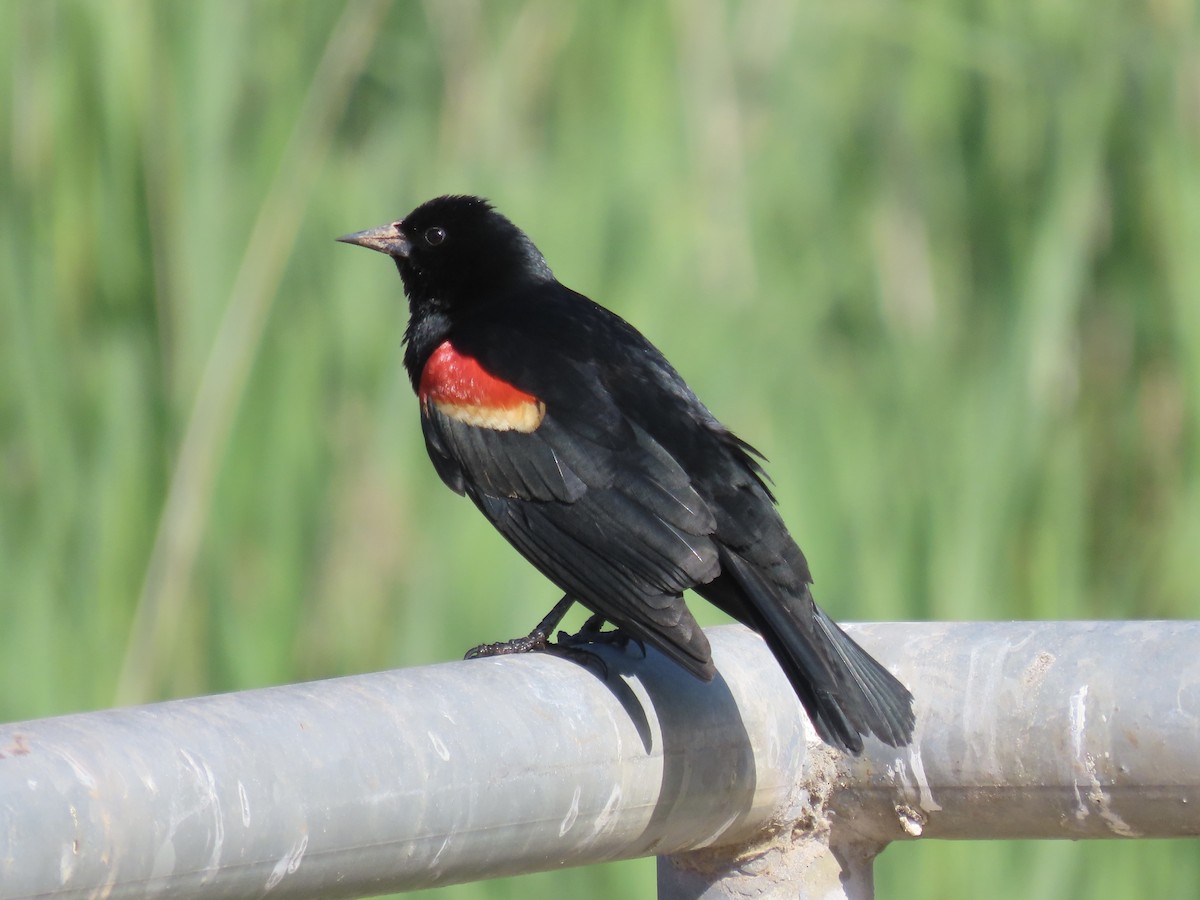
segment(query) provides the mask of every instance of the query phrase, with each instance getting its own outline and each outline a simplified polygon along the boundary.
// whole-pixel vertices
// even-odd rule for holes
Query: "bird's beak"
[[[388,225],[349,234],[337,238],[338,241],[361,246],[387,254],[393,257],[406,258],[411,250],[411,244],[402,232],[400,222],[394,222]]]

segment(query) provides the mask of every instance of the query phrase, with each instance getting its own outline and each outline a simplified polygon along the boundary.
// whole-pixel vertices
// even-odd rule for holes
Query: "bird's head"
[[[423,203],[402,219],[383,226],[344,236],[337,240],[376,250],[393,257],[404,283],[406,293],[413,304],[431,303],[451,308],[460,307],[554,279],[543,257],[527,236],[483,199],[470,196],[443,196]]]

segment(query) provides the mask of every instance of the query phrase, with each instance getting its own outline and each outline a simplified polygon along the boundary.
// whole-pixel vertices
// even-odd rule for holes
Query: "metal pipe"
[[[918,837],[1153,837],[1200,832],[1200,622],[899,624],[856,626],[851,633],[909,684],[918,700],[917,743],[898,752],[873,742],[860,760],[850,760],[816,742],[785,680],[758,637],[735,625],[709,630],[720,677],[703,685],[657,655],[601,648],[608,671],[545,655],[479,660],[0,726],[0,898],[150,895],[352,897],[650,854],[672,857],[659,865],[664,896],[733,896],[738,878],[798,878],[814,871],[841,881],[844,897],[870,896],[870,857],[890,840]],[[748,865],[751,854],[788,865]]]
[[[703,685],[657,655],[643,661],[635,650],[606,656],[608,673],[547,655],[478,660],[14,724],[0,728],[0,897],[81,896],[112,887],[112,896],[142,895],[327,897],[364,895],[685,849],[718,840],[744,841],[761,829],[796,782],[804,755],[804,722],[790,701],[781,716],[773,699],[789,695],[786,682],[753,634],[724,628],[716,647],[726,679]]]
[[[1200,621],[1132,621],[1106,622],[929,623],[920,625],[874,625],[855,632],[871,645],[888,643],[887,661],[912,681],[917,701],[917,732],[913,747],[898,751],[874,743],[867,755],[849,768],[845,786],[831,799],[831,807],[850,832],[877,843],[919,836],[953,839],[1175,837],[1200,834]],[[903,632],[897,647],[886,635]]]
[[[870,741],[863,758],[851,759],[811,740],[801,781],[803,803],[792,805],[787,817],[800,826],[759,844],[752,865],[743,846],[675,855],[658,863],[660,899],[760,897],[866,900],[872,896],[872,860],[889,842],[923,837],[951,839],[1180,837],[1200,834],[1200,621],[876,624],[849,627],[856,639],[899,674],[916,695],[917,727],[913,746],[897,749]]]

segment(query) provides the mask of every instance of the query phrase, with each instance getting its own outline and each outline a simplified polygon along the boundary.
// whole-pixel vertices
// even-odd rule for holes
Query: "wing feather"
[[[683,601],[682,591],[717,577],[720,569],[717,547],[711,537],[716,519],[676,461],[643,430],[626,426],[627,447],[591,445],[578,429],[562,427],[550,410],[535,432],[501,431],[479,427],[445,416],[432,405],[422,413],[427,445],[439,472],[451,487],[460,484],[488,519],[535,566],[573,598],[639,638],[655,645],[703,678],[713,675],[708,642]],[[582,477],[570,462],[584,459]]]

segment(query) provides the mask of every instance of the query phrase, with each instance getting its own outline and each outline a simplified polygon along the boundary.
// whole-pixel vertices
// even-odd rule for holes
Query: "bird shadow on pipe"
[[[651,647],[643,654],[635,647],[624,649],[607,644],[588,647],[604,664],[586,667],[609,688],[641,738],[644,753],[661,757],[662,775],[658,800],[646,828],[647,852],[660,853],[709,846],[742,820],[753,808],[758,779],[755,747],[736,697],[720,673],[710,682],[700,681]],[[703,833],[703,840],[696,841],[696,833]]]

